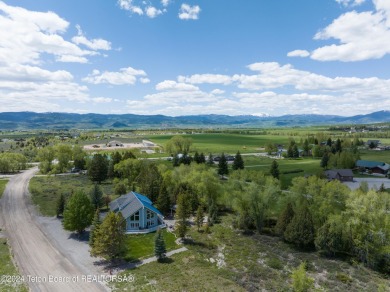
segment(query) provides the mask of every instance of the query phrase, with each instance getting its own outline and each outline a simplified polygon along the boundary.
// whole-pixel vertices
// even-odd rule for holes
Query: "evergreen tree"
[[[329,160],[329,155],[327,151],[325,151],[323,155],[321,160],[320,165],[322,168],[327,169]]]
[[[106,179],[107,179],[108,171],[108,162],[105,156],[104,156],[100,154],[95,154],[92,159],[88,170],[88,174],[91,180],[94,182],[100,183]]]
[[[305,263],[301,263],[299,267],[293,270],[291,275],[293,290],[295,292],[304,292],[311,291],[311,290],[314,286],[314,279],[306,275],[306,267]]]
[[[198,232],[201,227],[202,227],[204,218],[203,211],[203,207],[204,206],[200,205],[198,207],[195,221],[197,226]]]
[[[103,193],[99,185],[98,184],[94,184],[90,191],[90,198],[91,202],[94,206],[95,210],[101,208],[103,205]]]
[[[76,231],[80,234],[91,224],[94,212],[94,208],[86,194],[82,192],[77,192],[69,198],[64,210],[63,215],[63,225],[65,230]]]
[[[58,199],[57,202],[56,213],[57,217],[58,217],[63,214],[65,207],[65,197],[61,192],[61,194]]]
[[[305,139],[304,143],[303,144],[303,149],[305,156],[308,156],[309,154],[310,148],[308,139]]]
[[[116,214],[112,212],[109,212],[99,227],[94,235],[94,242],[90,252],[92,256],[100,256],[106,259],[112,260],[112,259],[120,257],[122,255],[124,248],[125,233],[124,232],[124,222],[123,216],[119,213]]]
[[[164,259],[166,255],[166,248],[164,238],[161,229],[158,229],[156,234],[155,241],[155,248],[154,250],[156,258],[157,256],[158,261],[160,261]]]
[[[198,165],[200,162],[199,157],[199,153],[196,151],[194,155],[194,160]]]
[[[200,153],[199,159],[199,163],[205,163],[206,161],[206,159],[204,153],[202,153],[204,152]]]
[[[225,175],[227,175],[229,172],[228,168],[228,164],[225,156],[223,152],[222,154],[218,164],[218,174],[222,176]]]
[[[213,157],[211,153],[210,152],[207,160],[207,164],[209,165],[213,165],[214,164],[213,159]]]
[[[326,143],[326,144],[328,147],[332,147],[332,141],[330,137],[329,137]]]
[[[274,178],[279,179],[279,168],[278,164],[276,160],[273,160],[273,161],[271,165],[270,173]]]
[[[136,159],[136,157],[131,151],[127,151],[123,154],[122,159],[123,160],[132,159]]]
[[[232,166],[233,170],[244,169],[244,162],[242,157],[239,151],[238,151],[236,155]]]
[[[294,157],[293,146],[291,145],[290,144],[287,150],[287,158],[292,158]]]
[[[295,158],[299,158],[299,152],[297,144],[294,144],[292,147],[292,154],[293,156],[291,157]]]
[[[187,232],[187,219],[189,218],[190,214],[190,206],[188,202],[187,196],[183,193],[180,193],[178,197],[177,202],[176,217],[176,221],[178,233],[179,237],[184,238]]]
[[[336,153],[338,152],[342,152],[342,147],[341,140],[339,138],[336,140],[335,147]]]
[[[89,246],[92,248],[94,244],[96,235],[98,231],[99,227],[101,224],[100,217],[100,213],[99,209],[96,209],[95,214],[93,219],[92,224],[90,231],[89,240]]]
[[[278,219],[277,223],[275,227],[275,232],[283,238],[284,238],[284,233],[288,225],[291,221],[293,219],[294,215],[295,214],[291,203],[289,202],[286,206],[285,208],[280,215]]]
[[[168,214],[171,208],[171,201],[170,196],[166,187],[163,182],[160,188],[160,191],[157,200],[156,205],[159,210],[164,214]]]
[[[302,207],[297,211],[290,223],[285,230],[284,237],[286,241],[293,243],[297,246],[301,248],[309,248],[313,247],[315,234],[313,219],[309,209],[305,202]]]

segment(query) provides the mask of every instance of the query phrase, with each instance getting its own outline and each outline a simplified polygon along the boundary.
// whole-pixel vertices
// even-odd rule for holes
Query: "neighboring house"
[[[332,169],[334,170],[329,170],[325,171],[325,175],[329,181],[334,180],[338,180],[342,182],[349,181],[353,181],[353,173],[351,169]]]
[[[116,212],[120,212],[125,220],[126,224],[126,233],[147,233],[155,231],[159,228],[164,228],[166,226],[163,220],[164,218],[160,211],[152,205],[152,202],[147,197],[132,191],[132,192],[121,196],[114,201],[110,202],[109,207],[111,211]]]
[[[389,172],[390,166],[389,164],[382,162],[373,161],[363,160],[357,160],[356,165],[357,167],[361,169],[365,169],[366,171],[370,171],[373,173],[382,174],[386,175]]]
[[[375,147],[379,146],[381,143],[381,141],[379,140],[367,140],[366,145],[369,146],[372,144],[376,146]]]

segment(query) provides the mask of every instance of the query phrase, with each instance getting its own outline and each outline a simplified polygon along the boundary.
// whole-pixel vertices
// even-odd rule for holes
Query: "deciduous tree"
[[[79,191],[75,193],[69,198],[64,210],[63,215],[63,225],[65,230],[76,231],[80,234],[91,224],[94,212],[94,208],[90,201],[88,197],[85,193]]]

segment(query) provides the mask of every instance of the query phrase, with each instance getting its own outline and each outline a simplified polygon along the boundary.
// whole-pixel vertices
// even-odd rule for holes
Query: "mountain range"
[[[348,117],[333,115],[287,115],[275,117],[269,116],[262,117],[247,115],[234,116],[222,115],[201,115],[181,116],[173,117],[161,115],[146,115],[124,114],[120,115],[108,114],[95,114],[55,113],[51,112],[47,113],[23,112],[6,112],[0,113],[0,130],[18,130],[41,129],[116,129],[127,128],[131,129],[190,128],[213,128],[222,127],[237,128],[260,127],[285,127],[326,125],[347,125],[362,124],[383,123],[390,122],[390,111],[383,110],[364,115],[359,115]]]

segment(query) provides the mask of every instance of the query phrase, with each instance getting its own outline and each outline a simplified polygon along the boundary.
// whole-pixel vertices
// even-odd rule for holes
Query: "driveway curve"
[[[59,251],[51,240],[46,237],[40,226],[37,222],[33,207],[30,203],[28,188],[29,181],[38,170],[36,167],[14,176],[9,181],[0,202],[0,222],[9,240],[13,250],[14,258],[25,281],[31,291],[57,291],[61,292],[74,291],[107,291],[106,286],[101,283],[101,277],[93,278],[94,275],[86,275],[79,266]],[[89,279],[87,276],[93,276]]]

